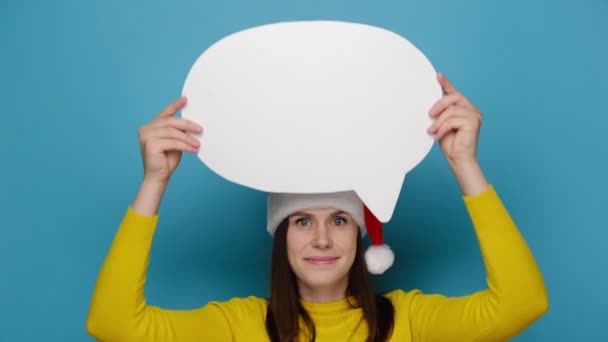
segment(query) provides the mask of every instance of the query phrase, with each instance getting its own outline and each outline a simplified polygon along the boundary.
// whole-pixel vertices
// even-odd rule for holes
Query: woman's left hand
[[[448,162],[452,166],[470,163],[477,163],[477,150],[479,134],[482,120],[482,113],[463,95],[459,92],[443,74],[437,73],[437,79],[445,93],[445,95],[433,105],[428,114],[434,119],[433,124],[429,127],[428,132],[433,135],[435,139],[439,141],[442,150]]]
[[[461,188],[466,195],[474,195],[480,193],[488,187],[488,183],[479,165],[477,158],[477,150],[482,119],[482,112],[463,95],[459,92],[443,74],[439,73],[437,79],[446,94],[434,104],[428,113],[434,120],[428,131],[439,142],[441,149],[447,160]]]

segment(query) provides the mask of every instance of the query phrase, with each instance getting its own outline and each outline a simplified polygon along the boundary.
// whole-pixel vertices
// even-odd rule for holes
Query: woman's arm
[[[158,215],[149,216],[138,213],[131,206],[128,207],[99,273],[92,297],[86,324],[86,328],[90,335],[101,341],[202,341],[206,340],[227,341],[231,339],[230,328],[220,309],[215,306],[207,306],[194,310],[169,310],[149,305],[146,301],[144,292],[151,245],[158,220]]]
[[[467,296],[457,297],[448,297],[437,294],[420,294],[415,296],[410,307],[410,319],[414,341],[503,341],[520,333],[548,310],[548,297],[542,275],[528,246],[491,184],[486,190],[476,195],[463,197],[475,229],[487,273],[488,288]]]
[[[439,141],[443,153],[462,191],[464,201],[472,221],[478,239],[487,273],[488,288],[468,296],[448,298],[442,295],[417,295],[412,302],[410,320],[415,341],[501,341],[518,334],[548,310],[548,297],[542,275],[526,242],[492,186],[488,182],[477,160],[477,149],[482,118],[481,112],[449,82],[445,76],[438,74],[437,78],[446,94],[431,108],[429,115],[435,119],[428,131]]]
[[[542,275],[526,242],[493,187],[489,184],[478,163],[476,155],[482,114],[473,104],[455,89],[445,76],[439,74],[438,79],[446,95],[433,106],[429,114],[436,119],[428,131],[440,142],[441,148],[463,193],[463,198],[476,232],[487,273],[488,288],[468,296],[448,298],[442,295],[417,295],[412,302],[410,320],[415,341],[501,341],[518,334],[548,310],[548,297]]]
[[[185,104],[184,99],[179,99],[166,108],[151,122],[140,129],[140,140],[144,165],[144,179],[132,204],[128,207],[99,273],[93,294],[86,323],[87,331],[100,341],[179,341],[231,340],[230,328],[222,312],[217,306],[211,305],[195,310],[168,310],[148,305],[145,298],[144,289],[151,245],[158,221],[158,209],[171,175],[179,163],[182,151],[196,151],[196,144],[185,135],[185,131],[199,131],[194,124],[181,119],[172,118],[173,114]]]

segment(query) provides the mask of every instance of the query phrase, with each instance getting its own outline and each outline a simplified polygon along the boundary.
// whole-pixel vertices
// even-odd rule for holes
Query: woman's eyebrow
[[[311,217],[312,215],[305,212],[299,211],[291,214],[290,217],[295,216]],[[349,214],[342,210],[339,210],[334,212],[329,216],[334,216],[338,215],[347,214]]]
[[[311,217],[311,215],[304,212],[303,212],[297,211],[299,212],[295,212],[288,216],[292,217],[296,216]]]

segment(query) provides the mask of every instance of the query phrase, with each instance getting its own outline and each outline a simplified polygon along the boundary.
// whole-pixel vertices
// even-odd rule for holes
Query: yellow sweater
[[[390,341],[436,341],[441,342],[460,341],[503,341],[518,334],[548,310],[548,298],[543,278],[527,245],[494,189],[491,185],[481,194],[463,198],[477,235],[487,272],[488,288],[463,297],[448,297],[438,294],[426,294],[417,289],[406,291],[398,289],[384,295],[392,301],[396,312],[394,331]],[[266,300],[258,297],[234,298],[224,302],[212,302],[194,310],[171,310],[148,305],[144,296],[144,288],[151,244],[159,216],[143,216],[128,207],[100,272],[92,298],[87,321],[87,331],[100,341],[197,341],[269,341],[265,328]],[[349,308],[345,299],[337,302],[323,303],[302,302],[316,324],[317,342],[332,341],[364,341],[367,335],[367,328],[360,309]]]

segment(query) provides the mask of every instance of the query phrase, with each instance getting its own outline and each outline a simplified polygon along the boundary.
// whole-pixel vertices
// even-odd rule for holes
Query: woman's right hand
[[[181,97],[166,107],[150,122],[144,125],[139,128],[139,138],[144,169],[144,179],[156,183],[168,183],[170,177],[180,162],[183,150],[197,154],[200,142],[188,134],[188,132],[198,133],[202,133],[202,127],[191,121],[181,118],[174,117],[174,114],[185,106],[186,102],[186,97]]]

